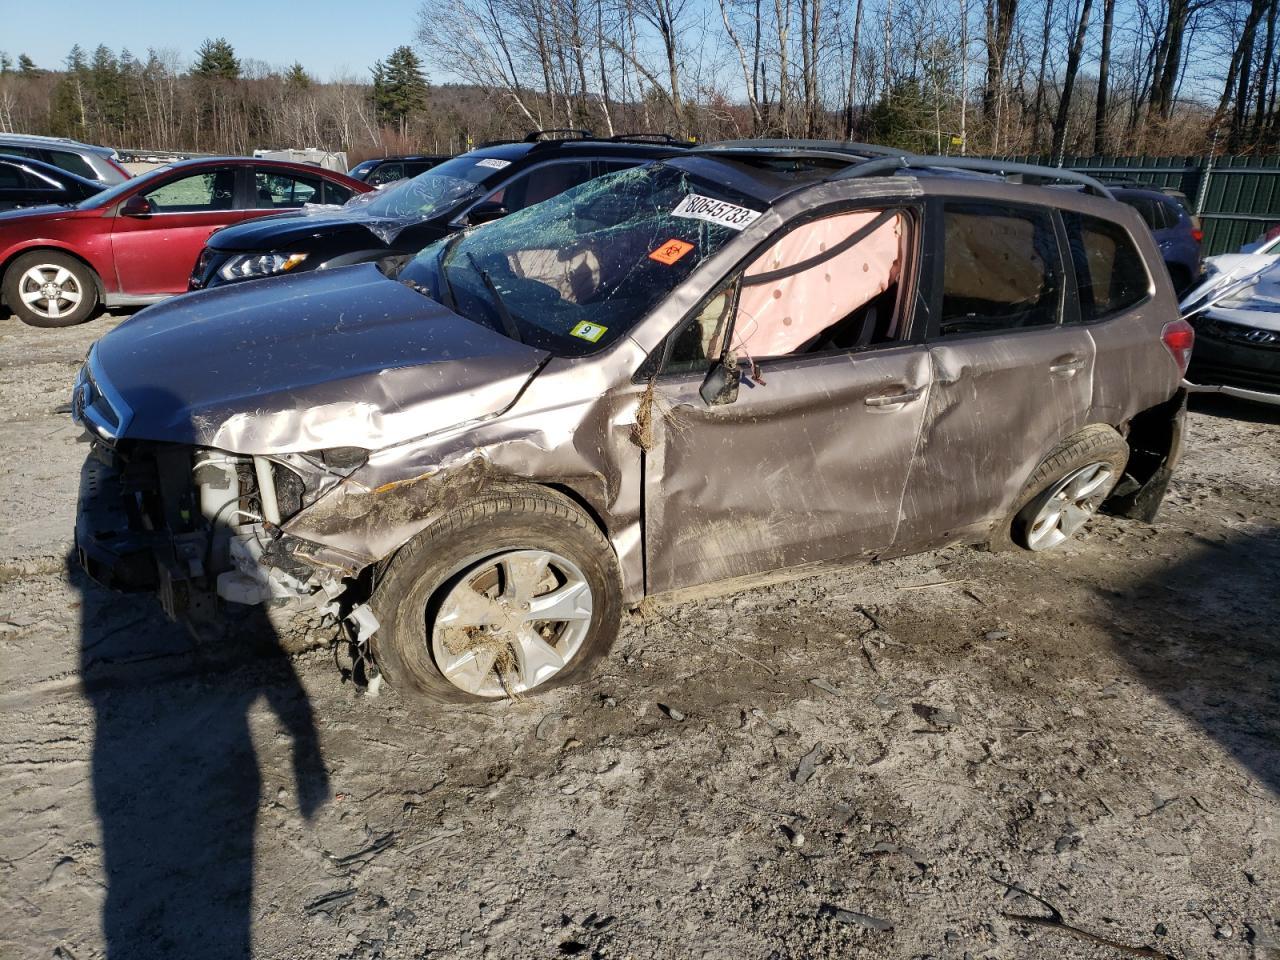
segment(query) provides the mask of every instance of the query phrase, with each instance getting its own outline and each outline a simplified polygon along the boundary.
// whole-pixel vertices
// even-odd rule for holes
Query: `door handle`
[[[1055,360],[1049,367],[1049,372],[1054,375],[1066,377],[1072,376],[1085,366],[1086,359],[1075,355],[1066,355]]]
[[[864,403],[870,407],[887,407],[905,404],[919,398],[923,392],[920,388],[902,392],[873,395],[865,398]]]

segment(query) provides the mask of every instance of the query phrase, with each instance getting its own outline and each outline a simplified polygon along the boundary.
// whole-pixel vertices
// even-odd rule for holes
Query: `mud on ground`
[[[0,957],[142,958],[458,957],[765,958],[1280,957],[1280,626],[1280,414],[1240,404],[1199,404],[1191,420],[1191,448],[1155,526],[1100,517],[1070,549],[1048,556],[951,549],[907,560],[845,568],[731,595],[667,604],[629,623],[596,679],[576,689],[485,708],[412,709],[392,691],[370,700],[343,681],[327,650],[289,658],[258,647],[232,659],[193,647],[146,599],[111,596],[67,569],[80,447],[61,405],[88,343],[115,322],[108,319],[65,332],[0,323],[0,656]]]

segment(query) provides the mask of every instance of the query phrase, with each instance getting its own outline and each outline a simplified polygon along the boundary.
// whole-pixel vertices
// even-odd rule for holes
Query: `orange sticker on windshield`
[[[694,244],[673,238],[651,252],[648,258],[667,265],[673,264],[694,249]]]

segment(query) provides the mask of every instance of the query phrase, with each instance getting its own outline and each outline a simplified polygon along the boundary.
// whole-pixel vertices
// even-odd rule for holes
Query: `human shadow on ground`
[[[194,643],[186,629],[165,619],[152,597],[112,593],[89,580],[72,558],[70,576],[81,595],[81,675],[95,718],[91,773],[95,807],[99,819],[107,893],[101,922],[109,960],[238,960],[251,957],[255,830],[264,780],[255,751],[250,712],[259,698],[265,699],[292,742],[294,785],[300,814],[309,820],[328,796],[328,783],[309,700],[265,616],[255,607],[223,647],[211,652]],[[272,735],[259,729],[260,740]]]
[[[1254,522],[1224,541],[1199,536],[1183,558],[1119,592],[1103,591],[1112,621],[1109,626],[1116,650],[1146,686],[1202,728],[1236,759],[1263,786],[1280,797],[1280,592],[1280,525]]]

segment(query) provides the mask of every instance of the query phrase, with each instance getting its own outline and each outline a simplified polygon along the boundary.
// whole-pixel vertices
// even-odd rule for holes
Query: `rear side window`
[[[6,163],[0,163],[0,189],[27,188],[31,186],[26,177],[16,166]]]
[[[255,171],[256,200],[254,205],[258,208],[295,208],[311,202],[319,202],[320,196],[321,178],[302,175]]]
[[[72,173],[91,180],[100,178],[87,161],[78,155],[67,151],[51,150],[50,154],[51,162],[58,167]]]
[[[943,285],[938,333],[941,337],[1056,325],[1060,315],[1063,289],[1062,272],[1053,219],[1047,210],[982,203],[947,203],[944,209]]]
[[[341,205],[346,203],[354,193],[350,188],[333,183],[329,181],[325,181],[323,186],[324,192],[324,203]]]
[[[1142,258],[1129,235],[1120,225],[1094,217],[1065,212],[1063,216],[1078,286],[1081,320],[1086,323],[1108,318],[1141,302],[1148,295],[1150,283]]]

